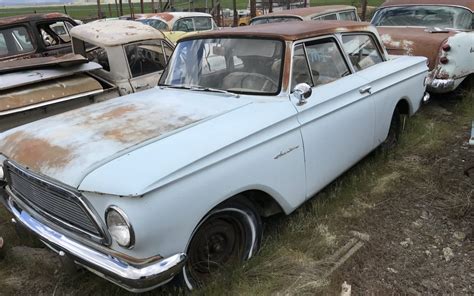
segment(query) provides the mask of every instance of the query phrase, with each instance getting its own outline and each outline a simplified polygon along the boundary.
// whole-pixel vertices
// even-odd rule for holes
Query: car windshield
[[[470,30],[472,25],[472,12],[466,9],[460,7],[442,6],[423,6],[413,5],[415,6],[395,7],[390,7],[379,10],[373,18],[372,23],[377,26],[412,26],[431,27],[450,28],[464,30]]]
[[[275,95],[279,93],[282,72],[283,42],[277,40],[242,38],[220,38],[216,39],[198,39],[179,42],[167,67],[160,80],[160,85],[172,87],[208,90],[223,90],[236,93],[261,94],[271,94]]]
[[[251,21],[250,25],[254,25],[270,23],[285,22],[297,21],[301,21],[301,19],[297,17],[283,16],[281,17],[264,17],[258,18],[251,20]]]

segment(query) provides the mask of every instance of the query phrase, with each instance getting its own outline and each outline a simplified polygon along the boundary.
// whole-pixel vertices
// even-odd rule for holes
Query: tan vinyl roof
[[[389,0],[385,2],[379,7],[395,6],[414,5],[436,5],[457,6],[461,6],[469,8],[472,11],[474,11],[474,0]]]
[[[355,6],[341,5],[327,5],[323,6],[318,6],[310,7],[285,10],[278,11],[261,16],[255,18],[255,19],[276,16],[289,15],[293,15],[303,17],[321,15],[333,12],[348,10],[355,9]]]
[[[70,32],[72,37],[103,47],[107,47],[120,45],[143,40],[161,39],[165,39],[163,33],[147,25],[135,21],[119,20],[114,20],[110,21],[99,21],[90,23],[72,28]]]
[[[291,41],[322,35],[340,32],[367,31],[372,31],[376,30],[368,23],[364,22],[342,21],[302,21],[300,22],[274,23],[258,25],[259,26],[242,26],[214,31],[202,32],[182,39],[179,41],[202,38],[208,38],[241,37],[256,37],[276,39]]]

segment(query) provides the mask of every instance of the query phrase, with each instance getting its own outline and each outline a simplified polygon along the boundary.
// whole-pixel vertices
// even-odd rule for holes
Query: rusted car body
[[[12,129],[0,135],[0,150],[5,157],[0,169],[6,188],[0,198],[17,222],[30,230],[52,249],[114,283],[135,292],[146,291],[166,283],[175,277],[191,289],[207,278],[220,266],[228,266],[234,262],[250,258],[257,253],[262,237],[261,217],[283,212],[289,214],[379,145],[393,141],[400,127],[400,114],[413,115],[419,108],[425,92],[426,57],[405,57],[389,60],[375,28],[360,22],[319,21],[246,26],[200,33],[180,40],[156,88],[85,107]]]
[[[376,12],[372,20],[372,24],[376,25],[389,54],[396,55],[407,55],[426,56],[429,61],[430,74],[428,84],[428,90],[434,93],[445,93],[453,91],[466,79],[472,79],[474,71],[474,1],[470,0],[391,0],[385,2]]]
[[[94,22],[76,27],[71,30],[73,53],[81,55],[93,62],[99,63],[103,67],[93,72],[96,76],[118,87],[121,96],[156,86],[172,52],[174,47],[173,43],[168,40],[163,33],[148,26],[137,22],[124,20]]]
[[[108,22],[97,22],[71,28],[72,44],[75,53],[57,57],[40,57],[28,59],[4,61],[0,63],[0,131],[45,117],[94,103],[155,87],[173,49],[173,45],[165,39],[162,33],[148,26],[131,21],[112,21]]]
[[[217,29],[218,27],[210,14],[197,12],[161,12],[163,13],[147,14],[137,17],[136,20],[145,24],[149,25],[158,30],[163,31],[166,37],[170,40],[175,43],[181,38],[200,32],[209,31]]]
[[[356,7],[345,5],[328,5],[324,6],[316,6],[312,7],[283,10],[252,18],[250,22],[250,25],[278,22],[298,21],[311,20],[331,20],[354,21],[360,21],[358,16]]]
[[[71,52],[69,33],[70,29],[78,24],[75,21],[66,15],[58,13],[50,13],[46,14],[37,14],[0,18],[0,60],[17,59],[43,56],[63,54]]]

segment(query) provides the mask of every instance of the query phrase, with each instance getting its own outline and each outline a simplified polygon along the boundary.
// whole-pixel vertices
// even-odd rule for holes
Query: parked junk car
[[[71,29],[72,43],[76,55],[70,54],[58,57],[42,57],[25,60],[0,61],[0,131],[45,117],[93,103],[154,87],[157,83],[173,49],[173,45],[165,39],[162,33],[147,26],[131,21],[112,21],[92,23]]]
[[[144,16],[136,19],[138,21],[151,26],[161,31],[165,32],[165,36],[173,42],[176,43],[180,38],[200,32],[215,30],[218,28],[211,14],[196,12],[164,12],[152,15],[148,14]]]
[[[98,69],[92,73],[112,84],[117,86],[121,95],[132,93],[156,86],[161,75],[174,49],[173,43],[168,40],[163,33],[148,26],[132,21],[116,20],[110,21],[95,22],[79,26],[71,30],[71,35],[73,39],[73,49],[75,54],[79,54],[101,65],[103,69]]]
[[[470,0],[391,0],[385,2],[376,12],[372,20],[372,24],[376,25],[389,54],[398,55],[413,55],[424,56],[428,58],[430,71],[428,86],[428,90],[434,93],[446,93],[454,90],[468,77],[473,76],[474,70],[474,1]]]
[[[335,20],[356,21],[360,21],[358,16],[356,7],[344,5],[329,5],[325,6],[319,6],[286,10],[283,10],[252,18],[250,22],[250,25],[279,22],[299,21],[310,20]]]
[[[30,230],[51,248],[106,279],[134,292],[150,290],[177,277],[191,289],[205,281],[217,268],[255,255],[261,243],[262,231],[261,216],[269,216],[281,211],[288,214],[381,144],[393,144],[400,129],[400,114],[413,115],[418,109],[425,93],[426,57],[403,57],[389,61],[376,30],[367,23],[322,21],[246,26],[203,33],[180,39],[157,88],[92,105],[9,130],[0,135],[0,150],[5,157],[1,172],[6,185],[1,199],[17,222]]]
[[[46,14],[34,14],[0,18],[0,61],[11,59],[16,59],[63,54],[71,52],[71,48],[69,34],[69,30],[78,24],[75,21],[66,15],[58,13],[48,13]]]

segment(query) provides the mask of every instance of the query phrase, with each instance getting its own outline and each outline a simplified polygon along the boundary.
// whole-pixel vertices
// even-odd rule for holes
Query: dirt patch
[[[351,228],[369,233],[372,241],[359,252],[332,277],[331,284],[326,291],[332,293],[339,291],[342,282],[347,281],[352,287],[353,295],[380,294],[441,294],[466,295],[474,291],[474,238],[473,234],[474,220],[474,181],[463,172],[474,160],[474,149],[467,145],[470,121],[465,126],[459,127],[446,138],[443,146],[434,153],[424,154],[414,151],[400,159],[391,160],[388,164],[395,172],[402,172],[397,186],[378,192],[383,195],[379,203],[354,222]],[[441,106],[445,102],[437,102],[439,106],[431,106],[435,120],[450,121],[456,116]]]

